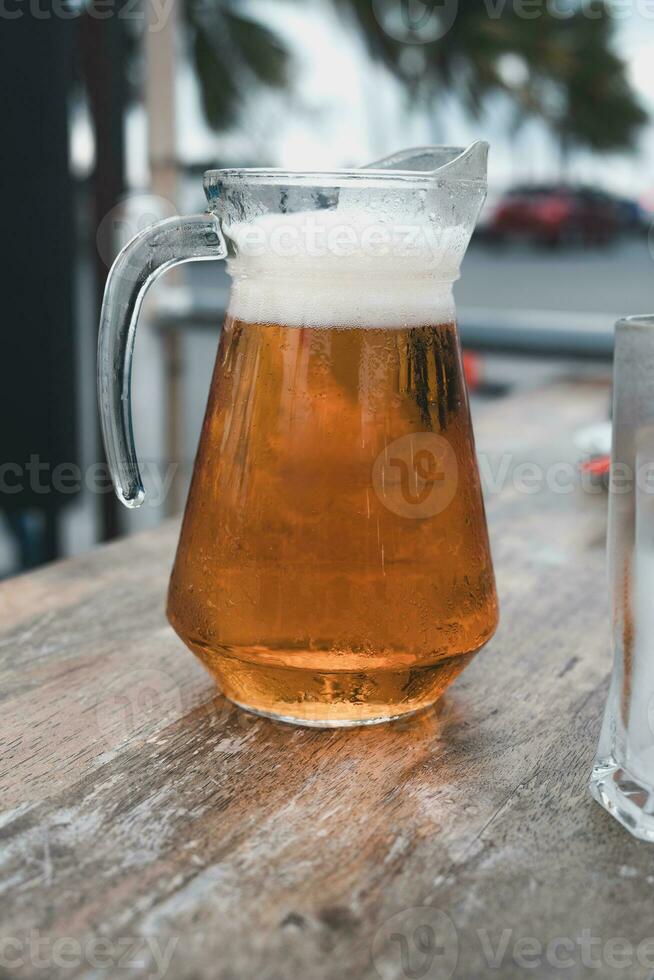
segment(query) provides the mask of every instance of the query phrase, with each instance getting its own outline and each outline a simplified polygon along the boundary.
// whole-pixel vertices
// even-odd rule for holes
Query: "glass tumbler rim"
[[[619,318],[615,325],[616,329],[631,328],[650,329],[654,329],[654,314],[637,314]]]

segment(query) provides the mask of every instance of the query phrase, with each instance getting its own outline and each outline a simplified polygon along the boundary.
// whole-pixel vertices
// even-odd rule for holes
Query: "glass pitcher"
[[[232,285],[168,596],[168,618],[179,636],[215,677],[228,698],[250,711],[301,724],[334,727],[387,721],[431,705],[493,634],[497,623],[497,600],[451,289],[486,193],[487,144],[478,141],[467,149],[439,147],[405,151],[362,169],[327,173],[296,173],[260,169],[208,171],[203,179],[209,207],[205,215],[171,218],[143,231],[119,254],[108,278],[98,343],[100,408],[106,452],[119,499],[129,507],[139,506],[144,495],[133,440],[130,410],[130,370],[136,320],[144,292],[157,275],[174,265],[197,259],[226,259]]]

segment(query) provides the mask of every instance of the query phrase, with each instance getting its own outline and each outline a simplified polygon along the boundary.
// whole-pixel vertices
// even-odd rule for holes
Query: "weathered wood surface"
[[[352,731],[302,730],[249,717],[228,705],[164,622],[163,598],[177,532],[171,526],[5,583],[0,588],[1,765],[0,862],[0,977],[156,977],[252,980],[436,977],[649,977],[654,971],[654,917],[654,849],[632,839],[591,800],[585,787],[594,752],[610,668],[604,586],[605,498],[576,489],[571,493],[521,491],[518,464],[532,461],[546,468],[552,486],[566,475],[551,464],[575,460],[572,430],[605,417],[609,389],[603,383],[562,383],[486,405],[477,418],[477,443],[488,473],[504,476],[503,489],[488,492],[488,509],[502,608],[502,625],[496,637],[457,681],[436,712],[399,724]],[[437,951],[420,952],[430,933],[416,927],[433,927]]]

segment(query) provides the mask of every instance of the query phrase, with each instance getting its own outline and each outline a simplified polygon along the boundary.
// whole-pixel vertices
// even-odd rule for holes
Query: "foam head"
[[[487,144],[478,141],[467,148],[425,147],[401,152],[365,168],[328,172],[292,172],[264,169],[207,171],[204,182],[209,208],[219,218],[228,246],[230,272],[234,280],[230,312],[246,321],[289,325],[401,327],[452,320],[453,312],[451,290],[486,193]]]
[[[270,213],[228,225],[224,230],[230,246],[229,270],[233,280],[230,314],[247,322],[286,324],[292,326],[406,327],[451,320],[454,312],[451,292],[470,233],[461,225],[444,225],[432,214],[394,216],[384,219],[361,208],[354,207],[350,206],[282,214]]]

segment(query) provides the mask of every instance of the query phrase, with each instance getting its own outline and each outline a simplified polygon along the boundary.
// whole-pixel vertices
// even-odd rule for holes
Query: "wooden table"
[[[605,496],[584,491],[554,492],[571,474],[558,464],[576,461],[573,430],[607,417],[608,385],[588,379],[570,380],[485,405],[477,414],[477,441],[486,473],[504,485],[488,490],[488,509],[502,608],[501,630],[433,712],[400,724],[350,731],[300,729],[247,716],[225,702],[164,621],[163,600],[177,532],[173,525],[4,583],[0,589],[0,640],[2,759],[0,976],[221,978],[225,980],[487,977],[649,977],[654,971],[653,917],[654,849],[633,839],[591,800],[587,788],[610,670],[604,577]],[[524,462],[538,464],[551,485],[539,488],[534,471],[516,469]]]

